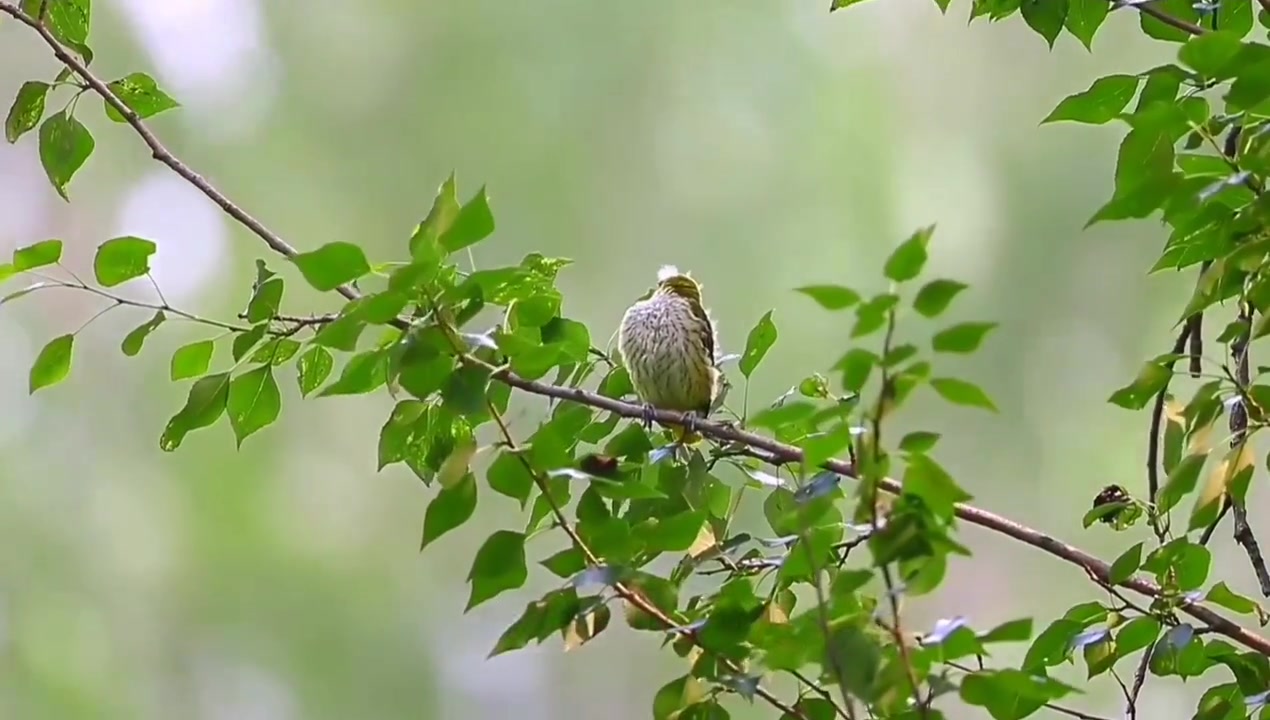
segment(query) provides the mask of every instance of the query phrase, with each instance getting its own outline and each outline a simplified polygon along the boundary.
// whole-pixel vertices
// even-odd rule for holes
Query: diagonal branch
[[[0,0],[0,11],[35,30],[58,58],[123,117],[150,149],[154,157],[192,184],[230,215],[258,236],[274,251],[287,258],[294,258],[299,252],[230,200],[166,149],[133,111],[120,100],[43,26],[8,0]],[[1085,551],[1009,519],[970,505],[958,504],[954,512],[960,519],[1019,541],[1081,568],[1104,581],[1108,579],[1109,565]],[[612,399],[584,390],[553,385],[519,377],[506,368],[486,366],[493,371],[491,379],[532,394],[584,404],[628,418],[643,418],[645,407]],[[799,449],[776,440],[720,423],[697,421],[695,425],[701,434],[716,440],[742,444],[788,462],[801,462],[802,454]],[[1270,641],[1198,603],[1188,602],[1181,607],[1182,611],[1205,623],[1215,632],[1251,649],[1270,655]],[[1156,584],[1140,578],[1130,578],[1119,585],[1151,597],[1160,597],[1161,589]],[[822,467],[848,477],[856,477],[852,463],[834,459],[824,463]],[[683,426],[685,417],[677,412],[654,410],[652,418],[662,423]],[[900,482],[887,478],[879,482],[881,488],[895,495],[903,491]],[[336,290],[350,300],[361,296],[355,289],[343,285]],[[1141,11],[1156,17],[1158,12],[1138,4]],[[1195,34],[1203,34],[1203,28],[1180,28]],[[481,363],[474,358],[463,355],[464,363]],[[404,329],[409,325],[400,319],[393,326]]]

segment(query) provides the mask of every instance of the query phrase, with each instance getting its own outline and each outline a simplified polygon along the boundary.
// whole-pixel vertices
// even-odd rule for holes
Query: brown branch
[[[1161,426],[1169,383],[1167,380],[1156,396],[1151,416],[1147,456],[1148,502],[1151,508],[1151,524],[1158,538],[1163,542],[1166,531],[1166,525],[1157,515],[1154,509],[1159,488]],[[1172,354],[1181,354],[1186,348],[1193,326],[1188,322],[1178,336],[1172,350]],[[1170,381],[1175,362],[1170,362],[1167,366],[1170,372]]]
[[[146,125],[44,27],[8,0],[0,0],[0,12],[9,15],[37,32],[59,60],[76,74],[109,105],[119,112],[150,149],[154,157],[196,187],[233,218],[253,232],[272,249],[284,257],[293,258],[297,251],[230,200],[163,147]],[[964,521],[1004,535],[1075,565],[1106,581],[1110,565],[1084,551],[1017,522],[970,505],[956,504],[955,515]],[[558,386],[519,377],[506,368],[495,368],[463,354],[463,362],[481,364],[494,370],[490,379],[539,396],[581,403],[629,418],[643,418],[646,407],[608,398],[582,389]],[[701,434],[716,440],[745,444],[788,462],[801,462],[802,454],[799,449],[776,440],[720,423],[697,421],[696,428]],[[1244,628],[1206,607],[1195,603],[1185,603],[1182,611],[1200,620],[1217,632],[1251,649],[1270,655],[1270,641]],[[1151,597],[1159,597],[1161,590],[1157,585],[1141,578],[1130,578],[1119,585]],[[653,409],[652,419],[666,424],[683,426],[686,421],[681,413]],[[854,464],[835,459],[823,463],[822,468],[855,478]],[[887,478],[880,481],[880,488],[897,495],[903,489],[898,481]],[[347,285],[336,289],[345,298],[356,299],[361,294]],[[1161,13],[1145,6],[1134,7],[1167,23]],[[1185,24],[1178,29],[1202,35],[1203,29]],[[409,327],[403,320],[392,323],[397,328]]]
[[[30,16],[10,2],[0,0],[0,11],[37,32],[59,61],[73,72],[123,118],[149,148],[154,158],[171,169],[208,197],[226,213],[256,235],[278,254],[290,259],[299,254],[297,250],[228,198],[205,179],[168,151],[136,113],[115,95],[104,82],[88,69],[85,64],[64,46],[38,18]],[[335,290],[348,299],[353,299],[359,295],[353,288],[343,284]]]
[[[1249,349],[1253,315],[1251,306],[1245,302],[1241,308],[1240,316],[1245,325],[1244,333],[1231,344],[1231,354],[1235,364],[1235,381],[1243,390],[1237,403],[1231,410],[1229,425],[1232,434],[1231,447],[1237,448],[1246,441],[1248,424],[1248,410],[1243,393],[1251,383]],[[1244,550],[1258,580],[1263,596],[1270,597],[1270,573],[1248,520],[1245,505],[1228,494],[1226,502],[1234,514],[1234,539]]]
[[[1165,24],[1194,36],[1202,35],[1206,32],[1204,28],[1191,22],[1173,16],[1154,7],[1151,0],[1144,2],[1140,1],[1126,2],[1112,2],[1113,7],[1131,7]]]

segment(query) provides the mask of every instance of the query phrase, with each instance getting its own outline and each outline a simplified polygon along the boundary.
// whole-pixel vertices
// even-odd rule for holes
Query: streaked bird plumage
[[[659,409],[694,413],[703,418],[709,413],[720,387],[720,374],[716,366],[717,335],[709,313],[704,306],[700,286],[692,277],[672,266],[665,266],[658,272],[658,283],[650,296],[633,304],[625,313],[619,328],[618,346],[636,393],[643,402]],[[700,438],[694,433],[684,432],[679,439],[687,444]]]

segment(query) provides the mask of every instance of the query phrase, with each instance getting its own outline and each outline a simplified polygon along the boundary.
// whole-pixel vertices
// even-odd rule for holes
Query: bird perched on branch
[[[663,266],[659,272],[657,285],[649,296],[635,303],[625,312],[619,328],[618,347],[636,393],[646,407],[645,424],[652,426],[652,408],[688,413],[687,423],[680,433],[678,442],[685,445],[701,440],[694,428],[696,417],[705,418],[713,408],[722,385],[716,354],[717,335],[708,310],[703,305],[700,285],[689,275],[672,266]]]

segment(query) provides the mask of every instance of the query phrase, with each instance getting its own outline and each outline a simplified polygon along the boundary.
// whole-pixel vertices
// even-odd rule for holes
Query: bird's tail
[[[676,430],[676,442],[684,446],[689,446],[697,444],[703,440],[703,436],[698,433],[679,426]]]

